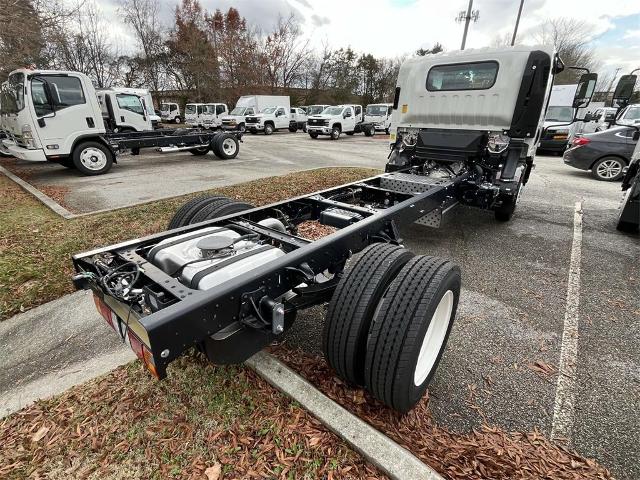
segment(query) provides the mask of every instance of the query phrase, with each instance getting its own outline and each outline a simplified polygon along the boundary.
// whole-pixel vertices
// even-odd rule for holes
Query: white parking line
[[[570,442],[574,423],[575,399],[575,390],[577,366],[580,287],[580,280],[582,233],[582,221],[583,217],[582,202],[580,201],[575,203],[573,238],[569,270],[563,333],[561,345],[559,372],[556,387],[552,428],[551,436],[552,440],[566,439]]]

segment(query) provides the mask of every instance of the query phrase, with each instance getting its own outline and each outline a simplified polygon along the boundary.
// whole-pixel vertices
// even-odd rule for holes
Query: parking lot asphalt
[[[64,192],[64,205],[74,213],[85,213],[106,209],[111,209],[253,180],[308,169],[331,166],[348,166],[384,168],[389,145],[384,134],[369,138],[362,135],[342,136],[337,142],[324,137],[314,140],[304,133],[277,132],[270,136],[246,134],[243,138],[238,156],[231,160],[220,160],[211,153],[204,156],[195,156],[187,152],[164,154],[148,149],[137,156],[125,155],[118,157],[118,162],[108,174],[92,177],[85,176],[56,164],[37,163],[15,160],[6,161],[12,170],[35,186],[49,186]]]
[[[492,214],[460,206],[440,230],[413,225],[400,231],[408,248],[419,254],[439,255],[453,259],[462,266],[464,288],[457,317],[443,360],[429,389],[433,414],[439,424],[457,431],[467,431],[484,423],[512,431],[540,431],[550,437],[554,428],[554,409],[556,398],[573,398],[573,408],[565,431],[568,446],[610,468],[618,479],[640,479],[640,353],[638,349],[640,330],[640,237],[618,233],[615,228],[616,210],[621,197],[620,182],[606,183],[593,180],[588,173],[565,166],[560,157],[538,157],[536,170],[526,188],[512,222],[496,223]],[[577,316],[577,354],[569,359],[569,371],[559,371],[565,318],[570,260],[574,243],[574,212],[577,201],[582,205],[582,237]],[[319,352],[324,309],[318,308],[300,315],[289,336],[290,343]],[[569,387],[556,395],[558,375],[571,375]]]
[[[616,210],[621,197],[620,183],[598,182],[587,173],[565,166],[560,157],[537,156],[536,167],[511,223],[497,223],[491,213],[458,206],[439,230],[414,225],[401,230],[406,246],[416,253],[445,256],[461,264],[464,288],[456,322],[441,364],[430,387],[431,408],[438,424],[462,432],[486,423],[511,431],[540,431],[550,437],[559,422],[553,415],[558,397],[571,399],[571,413],[562,417],[568,445],[587,457],[594,457],[621,479],[640,479],[640,351],[640,238],[615,231]],[[183,154],[172,156],[153,153],[124,159],[107,175],[87,178],[54,165],[32,166],[28,175],[31,183],[68,186],[67,202],[78,211],[100,210],[298,170],[331,165],[384,167],[388,144],[383,138],[343,137],[337,143],[326,139],[312,140],[304,134],[284,134],[247,136],[237,159],[227,162]],[[287,336],[289,344],[319,352],[324,308],[317,307],[298,314],[298,320]],[[576,290],[571,301],[577,301],[577,351],[568,354],[562,340],[567,326],[567,298],[571,257],[579,254]],[[582,239],[576,243],[575,211],[579,201]],[[557,394],[558,377],[565,379],[563,391]],[[561,356],[566,359],[570,368],[561,371]]]

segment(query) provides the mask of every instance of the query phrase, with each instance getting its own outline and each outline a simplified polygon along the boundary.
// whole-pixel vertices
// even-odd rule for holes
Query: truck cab
[[[331,105],[311,105],[307,107],[306,108],[306,112],[308,116],[318,115],[322,113],[327,108],[331,107]]]
[[[9,76],[6,94],[11,100],[3,109],[6,113],[5,128],[9,138],[2,141],[10,154],[19,159],[34,161],[47,161],[69,156],[76,144],[84,138],[91,138],[106,132],[101,108],[91,80],[80,72],[20,69],[12,72]]]
[[[366,106],[364,121],[369,122],[374,124],[377,131],[383,131],[388,134],[390,128],[393,109],[391,103],[386,103],[382,104],[370,104]]]
[[[163,122],[174,123],[178,124],[181,123],[180,108],[178,104],[173,102],[164,102],[160,104],[161,120]]]
[[[291,118],[288,106],[271,106],[263,109],[260,113],[249,116],[246,117],[246,128],[253,134],[260,132],[264,132],[265,135],[271,135],[274,131],[282,129],[289,129]]]
[[[202,119],[206,109],[206,104],[202,103],[187,103],[185,107],[185,113],[184,117],[186,125],[192,127],[200,127],[203,123]]]
[[[305,110],[301,107],[294,107],[290,109],[291,117],[290,125],[289,130],[293,133],[300,129],[306,132],[306,125],[308,116]]]
[[[222,125],[223,130],[238,130],[242,132],[246,131],[246,117],[257,113],[254,106],[237,106],[227,115],[221,119]]]
[[[226,104],[218,103],[210,103],[204,105],[204,110],[201,116],[201,124],[204,128],[213,129],[222,128],[222,117],[228,114],[228,109]]]
[[[96,93],[101,109],[104,124],[107,129],[114,132],[124,132],[153,130],[154,127],[148,114],[145,105],[144,99],[140,95],[133,93],[126,93],[120,92],[116,89],[100,89]]]
[[[565,67],[550,46],[518,46],[494,49],[463,50],[409,59],[401,66],[396,89],[390,139],[391,152],[385,171],[418,174],[428,183],[468,175],[459,193],[459,203],[495,211],[496,220],[510,221],[523,187],[527,182],[533,167],[537,144],[543,132],[544,115],[549,102],[553,76]],[[597,74],[582,74],[570,104],[572,109],[587,108],[597,80]]]

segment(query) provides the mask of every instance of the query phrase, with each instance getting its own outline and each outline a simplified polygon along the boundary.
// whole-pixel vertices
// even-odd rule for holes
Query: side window
[[[392,113],[393,107],[391,106],[388,107],[387,115],[392,115]]]
[[[296,113],[296,109],[295,108],[291,108],[290,111],[291,114],[295,114]]]
[[[226,107],[223,105],[217,105],[216,108],[216,114],[219,115],[225,112],[226,111]]]
[[[41,77],[37,77],[32,80],[32,94],[34,107],[38,116],[46,115],[55,111],[59,111],[72,106],[86,103],[80,80],[76,77],[51,75]],[[45,83],[49,86],[50,103],[46,95]],[[49,103],[54,104],[52,109]]]
[[[144,109],[139,97],[135,95],[129,94],[117,94],[116,97],[119,109],[120,108],[140,115],[144,115]]]
[[[175,105],[171,105],[170,107],[170,111],[172,111],[172,112],[177,110],[177,106]]]
[[[276,116],[281,116],[286,114],[286,112],[284,108],[279,108],[276,113]]]
[[[347,108],[345,111],[345,117],[352,117],[352,110],[351,108]]]
[[[199,115],[203,113],[204,111],[204,106],[200,105],[198,106],[197,107],[197,114]]]
[[[360,115],[362,110],[361,106],[356,106],[355,109],[355,113],[356,115]]]

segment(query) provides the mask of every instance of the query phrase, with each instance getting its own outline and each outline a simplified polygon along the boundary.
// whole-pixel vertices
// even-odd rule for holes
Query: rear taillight
[[[114,318],[115,314],[112,311],[98,296],[94,294],[94,302],[98,311],[112,329],[117,332],[117,319]]]
[[[591,140],[587,138],[583,137],[577,137],[579,138],[575,138],[572,143],[573,146],[582,146],[587,144],[590,143]]]
[[[153,355],[145,345],[140,341],[136,335],[129,331],[128,334],[128,338],[131,348],[139,359],[143,362],[150,372],[156,377],[158,376],[155,366],[155,362],[153,358]]]

